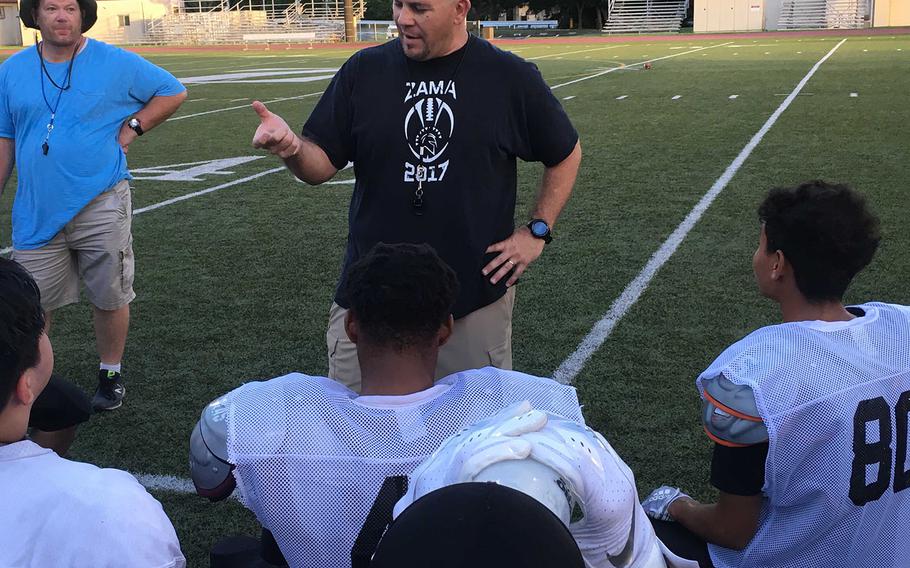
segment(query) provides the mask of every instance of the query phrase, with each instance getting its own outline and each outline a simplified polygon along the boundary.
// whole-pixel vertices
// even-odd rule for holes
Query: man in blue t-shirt
[[[349,302],[343,295],[346,270],[377,243],[426,242],[456,271],[461,289],[453,308],[455,326],[452,338],[439,353],[436,378],[462,370],[490,365],[505,369],[512,368],[511,333],[515,283],[539,257],[572,190],[582,156],[577,132],[535,65],[467,33],[465,22],[471,0],[394,0],[393,9],[399,39],[355,53],[339,70],[298,135],[259,101],[252,103],[261,120],[252,144],[276,154],[299,179],[311,184],[323,183],[352,162],[356,179],[349,209],[349,231],[344,263],[326,331],[330,375],[357,391],[360,381],[356,347],[343,330]],[[516,226],[517,158],[545,165],[535,199],[526,217]]]
[[[13,165],[17,163],[18,185],[12,212],[13,257],[30,272],[39,285],[49,328],[53,310],[78,301],[80,278],[94,307],[94,326],[100,362],[99,385],[92,402],[95,410],[110,410],[121,406],[124,390],[120,369],[129,323],[129,304],[134,298],[130,187],[126,156],[130,143],[174,113],[186,96],[186,90],[173,75],[133,54],[82,35],[97,21],[96,0],[21,0],[20,15],[23,25],[40,30],[43,41],[10,57],[0,69],[0,192],[10,177]]]

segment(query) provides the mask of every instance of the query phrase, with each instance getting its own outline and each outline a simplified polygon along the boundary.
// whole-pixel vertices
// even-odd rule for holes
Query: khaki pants
[[[102,310],[115,310],[131,302],[136,297],[133,289],[134,269],[131,229],[132,210],[130,188],[127,180],[123,180],[110,189],[102,193],[90,202],[45,245],[37,249],[13,251],[12,258],[24,266],[38,284],[43,308],[48,312],[79,301],[79,279],[84,283],[87,297],[93,305]]]
[[[436,372],[436,380],[463,370],[491,366],[508,370],[512,370],[512,315],[515,298],[515,287],[510,287],[505,295],[494,303],[479,309],[455,321],[453,333],[447,342],[440,349]],[[328,376],[356,392],[360,392],[361,378],[356,345],[348,339],[344,326],[344,319],[348,310],[333,303],[330,310],[328,329],[326,334],[329,368]]]

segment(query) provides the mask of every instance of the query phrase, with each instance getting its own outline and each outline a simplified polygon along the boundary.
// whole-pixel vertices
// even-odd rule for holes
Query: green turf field
[[[352,53],[348,50],[316,49],[295,51],[150,53],[148,57],[181,78],[240,73],[216,83],[190,83],[188,100],[171,120],[131,146],[128,160],[137,178],[134,192],[137,293],[124,367],[129,392],[123,409],[93,418],[80,432],[71,457],[140,474],[186,479],[188,436],[205,403],[244,382],[294,371],[325,374],[325,325],[345,241],[350,182],[312,188],[292,179],[274,159],[250,148],[258,118],[247,104],[259,98],[294,125],[302,125],[328,81],[268,82],[276,78],[329,76]],[[883,222],[884,240],[875,261],[850,289],[847,300],[910,303],[910,157],[910,36],[851,37],[821,65],[651,281],[590,360],[572,369],[589,424],[604,433],[636,473],[640,494],[666,482],[682,485],[698,497],[711,498],[708,476],[710,444],[700,428],[694,377],[727,345],[754,328],[777,321],[775,307],[758,296],[751,277],[751,254],[757,243],[756,205],[768,187],[819,178],[851,183],[866,193]],[[549,376],[563,363],[808,72],[842,40],[835,36],[707,40],[684,36],[675,41],[551,44],[514,42],[503,46],[535,61],[580,130],[584,159],[575,191],[555,230],[555,239],[519,285],[514,332],[516,369]],[[154,489],[175,524],[191,566],[207,566],[206,551],[220,534],[256,532],[253,517],[234,501],[212,505],[192,495]],[[87,304],[60,309],[52,333],[58,372],[93,390],[97,364]],[[518,221],[524,222],[542,167],[521,165]],[[9,245],[9,212],[14,192],[11,184],[0,202],[0,249]],[[230,158],[239,158],[187,182],[187,169]],[[224,184],[221,189],[147,211],[142,208]],[[639,63],[650,60],[654,67],[646,72]],[[335,179],[351,180],[349,169]]]

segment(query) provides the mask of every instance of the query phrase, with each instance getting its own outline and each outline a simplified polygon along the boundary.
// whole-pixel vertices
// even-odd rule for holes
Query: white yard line
[[[179,72],[181,73],[189,71],[197,72],[202,71],[212,71],[223,70],[227,72],[234,70],[260,66],[265,62],[260,61],[253,63],[249,63],[238,65],[231,64],[229,61],[219,65],[204,67],[196,67],[192,65],[188,65],[184,67],[180,67],[168,68],[167,70],[172,73]],[[210,61],[199,61],[199,63],[206,63]],[[190,63],[188,62],[180,62],[183,63]]]
[[[286,169],[284,166],[274,168],[249,176],[228,182],[209,188],[187,194],[134,210],[133,215],[137,215],[173,204],[182,201],[229,187],[281,171]]]
[[[620,296],[614,301],[609,310],[596,324],[571,355],[554,371],[553,378],[564,384],[571,384],[587,362],[608,338],[619,321],[624,317],[646,289],[656,274],[675,252],[685,238],[715,199],[727,185],[778,119],[790,105],[820,67],[847,39],[843,39],[815,64],[741,151],[738,155],[684,219],[651,257],[643,269],[626,287]]]
[[[553,90],[577,83],[605,75],[621,69],[643,64],[667,59],[693,53],[704,50],[725,46],[733,42],[727,42],[720,44],[697,48],[688,51],[682,52],[629,64],[624,67],[619,67],[610,69],[577,79],[552,86],[550,90]]]
[[[151,211],[199,196],[210,193],[275,173],[287,169],[283,166],[267,170],[242,178],[228,182],[209,188],[176,197],[151,205],[133,210],[134,216]],[[5,255],[12,251],[12,247],[7,247],[0,250],[0,255]]]
[[[551,54],[534,57],[527,58],[526,60],[530,61],[554,57],[560,57],[568,55],[572,55],[581,53],[585,53],[604,50],[608,50],[617,48],[622,47],[626,47],[629,45],[627,44],[596,48],[573,51],[568,52]]]
[[[169,475],[158,475],[135,473],[134,475],[139,482],[149,490],[160,490],[181,493],[196,493],[192,480]]]
[[[235,106],[222,108],[169,118],[167,122],[175,121],[211,114],[246,108],[250,108],[249,104]],[[263,101],[264,104],[269,104],[291,100],[297,100],[322,94],[322,90],[321,92],[310,93],[298,96],[286,97]]]
[[[242,82],[246,79],[300,75],[309,75],[308,80],[332,78],[338,68],[303,68],[301,69],[258,69],[246,71],[234,71],[220,74],[179,77],[178,80],[185,85],[193,85],[217,83],[225,83]]]

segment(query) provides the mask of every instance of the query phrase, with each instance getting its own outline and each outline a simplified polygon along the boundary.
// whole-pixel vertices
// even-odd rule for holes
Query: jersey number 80
[[[905,470],[908,450],[908,416],[910,416],[910,390],[901,394],[894,409],[894,423],[896,427],[896,451],[892,451],[892,417],[891,409],[883,396],[861,401],[858,405],[854,415],[853,448],[854,457],[851,470],[849,497],[855,505],[860,506],[879,499],[889,487],[894,470],[893,490],[896,494],[910,486],[910,469]],[[878,464],[878,476],[872,483],[866,484],[866,475],[867,465]],[[878,441],[871,443],[867,442],[867,432],[870,424],[878,422]],[[896,458],[892,467],[892,458]]]

